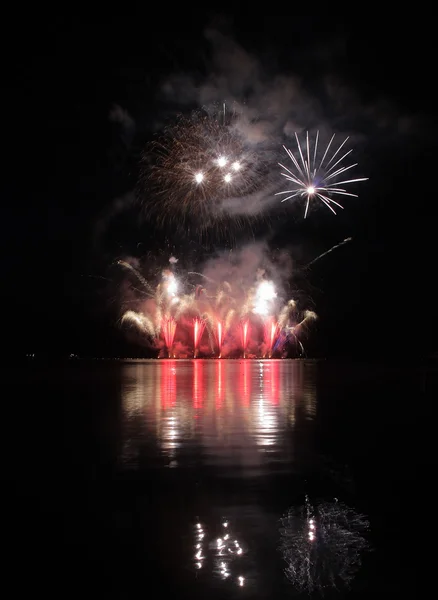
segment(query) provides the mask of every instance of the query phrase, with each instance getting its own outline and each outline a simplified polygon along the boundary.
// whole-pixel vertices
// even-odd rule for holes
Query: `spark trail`
[[[336,249],[348,243],[353,239],[352,237],[348,237],[341,242],[335,245],[328,250],[318,256],[307,264],[305,267],[306,268],[310,267],[313,264]]]
[[[347,192],[345,188],[340,186],[367,180],[367,178],[342,179],[345,173],[359,164],[355,163],[343,167],[343,161],[353,150],[348,151],[338,158],[339,154],[349,138],[348,136],[331,155],[330,150],[335,134],[331,138],[324,151],[321,160],[318,152],[319,130],[312,149],[309,140],[309,133],[306,132],[305,148],[301,145],[297,133],[295,133],[297,148],[296,157],[292,151],[285,146],[282,146],[293,164],[289,168],[281,163],[277,163],[285,171],[280,174],[291,184],[287,190],[275,193],[278,195],[288,195],[280,201],[282,202],[298,197],[303,197],[306,201],[304,217],[306,219],[311,199],[318,199],[336,215],[336,212],[332,205],[343,208],[339,202],[333,199],[333,196],[344,196],[357,197],[357,194]]]

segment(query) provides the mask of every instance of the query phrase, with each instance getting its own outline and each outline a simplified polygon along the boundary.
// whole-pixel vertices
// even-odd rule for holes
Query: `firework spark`
[[[370,548],[365,536],[370,527],[366,518],[341,502],[324,502],[312,505],[307,497],[305,505],[297,509],[293,508],[281,519],[281,541],[280,548],[287,565],[285,572],[290,581],[301,591],[309,593],[316,591],[322,592],[328,588],[348,587],[360,566],[363,552]]]
[[[352,241],[353,237],[350,237],[346,238],[341,242],[333,246],[328,250],[319,255],[307,264],[305,268],[307,268],[318,261],[325,256],[344,245]]]
[[[331,138],[322,155],[318,152],[319,130],[312,148],[309,139],[309,135],[307,131],[305,147],[301,145],[297,132],[295,136],[297,145],[297,156],[291,150],[283,146],[292,163],[290,169],[279,162],[279,166],[285,171],[281,173],[291,185],[287,190],[279,192],[275,195],[286,195],[281,202],[298,197],[306,198],[306,202],[304,218],[307,217],[310,201],[314,199],[321,200],[335,215],[336,212],[332,205],[343,208],[339,202],[333,199],[333,196],[346,196],[357,197],[357,195],[346,191],[343,186],[349,184],[367,180],[369,178],[362,178],[344,179],[345,173],[357,165],[357,163],[344,166],[343,161],[351,154],[352,150],[342,153],[341,151],[349,138],[347,137],[332,154],[331,149],[335,134]]]

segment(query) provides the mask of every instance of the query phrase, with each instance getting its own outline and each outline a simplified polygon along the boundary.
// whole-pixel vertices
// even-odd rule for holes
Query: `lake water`
[[[10,390],[4,398],[4,478],[6,482],[5,537],[10,572],[16,593],[34,591],[58,598],[77,593],[122,598],[175,594],[184,598],[290,598],[297,592],[283,572],[287,565],[280,550],[280,518],[290,507],[302,505],[306,495],[313,501],[344,502],[369,517],[370,529],[366,537],[374,551],[366,553],[348,596],[366,598],[375,593],[398,594],[408,586],[406,572],[412,573],[413,560],[402,523],[434,462],[430,426],[422,416],[437,395],[437,370],[410,365],[378,366],[297,360],[148,360],[142,361],[75,361],[54,365],[33,363],[3,368],[4,388]]]

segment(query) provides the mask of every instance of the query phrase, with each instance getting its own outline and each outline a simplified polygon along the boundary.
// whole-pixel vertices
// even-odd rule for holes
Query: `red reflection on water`
[[[240,364],[240,368],[239,372],[240,376],[240,384],[239,386],[242,403],[243,406],[247,407],[250,405],[251,393],[251,364],[248,360]]]
[[[224,397],[226,382],[224,379],[224,371],[223,362],[219,359],[216,363],[216,394],[215,405],[217,410],[222,408]]]
[[[270,361],[269,363],[265,363],[264,376],[264,397],[272,403],[272,404],[277,405],[279,404],[280,394],[280,384],[279,361]]]
[[[174,361],[163,361],[160,368],[161,374],[161,383],[160,387],[161,395],[161,407],[164,409],[170,408],[175,406],[176,398],[176,370]]]
[[[202,361],[197,360],[193,362],[193,370],[194,368],[193,377],[193,407],[196,409],[202,408],[203,404],[204,392],[203,369],[204,365]]]

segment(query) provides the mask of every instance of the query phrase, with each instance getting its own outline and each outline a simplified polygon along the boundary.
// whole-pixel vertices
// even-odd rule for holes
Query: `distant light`
[[[232,177],[230,173],[227,173],[224,178],[225,182],[228,183],[231,181]]]
[[[242,586],[244,585],[244,577],[240,576],[238,577],[239,585]]]
[[[306,192],[307,190],[307,193],[311,195],[315,193],[315,188],[312,186],[308,186]]]
[[[228,162],[226,158],[227,157],[220,157],[217,159],[217,163],[219,167],[224,167],[227,163]]]
[[[199,184],[200,183],[203,181],[204,177],[203,173],[199,172],[200,173],[196,173],[195,177],[195,181]]]
[[[239,171],[241,168],[241,164],[237,161],[235,161],[232,165],[233,170],[235,171]]]

